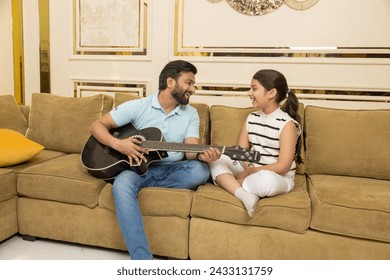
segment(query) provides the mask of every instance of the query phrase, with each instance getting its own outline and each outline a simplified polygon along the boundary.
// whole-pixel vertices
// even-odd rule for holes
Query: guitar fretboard
[[[208,145],[194,144],[178,143],[166,142],[156,141],[146,140],[141,142],[141,147],[150,150],[172,151],[187,152],[202,152],[211,147],[217,148],[217,149],[221,151],[222,154],[225,150],[225,146],[214,146]]]

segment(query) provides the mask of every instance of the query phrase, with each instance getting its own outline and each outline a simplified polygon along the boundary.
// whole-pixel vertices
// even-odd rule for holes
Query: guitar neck
[[[211,147],[217,148],[223,154],[225,150],[225,146],[216,146],[197,144],[175,143],[171,142],[153,141],[150,140],[146,140],[141,142],[141,147],[150,150],[170,151],[185,152],[202,152]]]

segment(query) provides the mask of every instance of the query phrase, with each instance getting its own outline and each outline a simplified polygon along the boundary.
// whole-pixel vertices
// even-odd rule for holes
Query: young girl
[[[256,149],[261,155],[260,162],[255,164],[249,164],[245,161],[238,164],[224,154],[216,161],[209,163],[213,180],[217,184],[240,199],[246,208],[249,216],[253,217],[259,198],[268,197],[290,192],[294,186],[294,179],[296,164],[302,162],[300,155],[300,119],[298,113],[298,100],[294,93],[290,91],[285,76],[279,72],[274,70],[260,70],[253,76],[250,90],[248,94],[254,107],[257,111],[249,115],[243,125],[238,143],[239,147]]]

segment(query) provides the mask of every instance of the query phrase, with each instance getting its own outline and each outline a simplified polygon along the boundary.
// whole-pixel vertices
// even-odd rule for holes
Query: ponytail
[[[286,100],[281,107],[282,110],[288,114],[296,121],[302,126],[301,118],[299,114],[298,115],[299,103],[298,99],[295,94],[295,93],[290,90],[286,93]],[[301,155],[302,139],[302,135],[300,135],[297,140],[296,147],[296,161],[298,164],[303,163],[303,160]]]

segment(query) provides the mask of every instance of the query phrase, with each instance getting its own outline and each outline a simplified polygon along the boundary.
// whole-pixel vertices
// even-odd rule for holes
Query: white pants
[[[250,193],[254,194],[260,197],[269,197],[290,192],[294,186],[294,178],[290,176],[284,175],[280,175],[272,171],[266,170],[262,170],[257,172],[246,177],[243,183],[243,188]],[[219,175],[227,173],[235,175],[243,171],[244,169],[242,165],[239,162],[231,160],[228,156],[222,154],[221,158],[216,161],[209,163],[212,178],[215,184],[215,180]]]

